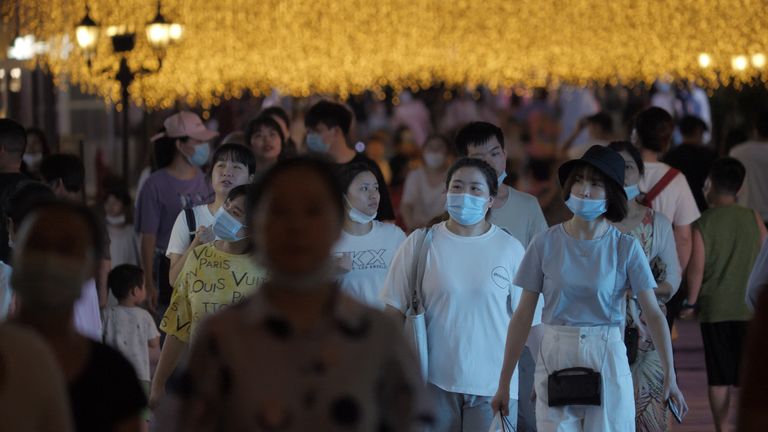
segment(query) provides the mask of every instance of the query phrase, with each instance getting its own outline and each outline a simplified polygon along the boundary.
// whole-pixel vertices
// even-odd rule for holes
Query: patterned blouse
[[[186,400],[181,422],[190,422],[182,429],[193,431],[303,431],[318,430],[371,431],[409,431],[416,423],[429,423],[429,412],[423,408],[423,383],[414,357],[402,336],[402,331],[390,317],[358,303],[337,290],[320,323],[310,330],[301,333],[267,298],[263,289],[243,302],[211,317],[202,327],[193,347],[189,367],[183,380]]]

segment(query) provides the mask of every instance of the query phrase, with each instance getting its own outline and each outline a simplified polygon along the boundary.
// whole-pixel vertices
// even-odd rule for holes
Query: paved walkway
[[[706,374],[705,369],[703,347],[698,322],[694,321],[677,321],[679,335],[677,340],[673,342],[677,372],[678,383],[686,398],[689,408],[689,412],[681,425],[674,423],[673,432],[707,432],[714,431],[714,428],[708,402]]]

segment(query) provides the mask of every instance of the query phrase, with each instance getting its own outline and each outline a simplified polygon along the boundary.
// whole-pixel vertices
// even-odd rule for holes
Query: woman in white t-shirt
[[[450,165],[450,156],[447,138],[437,135],[429,137],[424,146],[422,156],[425,165],[408,173],[405,181],[400,210],[406,226],[410,230],[426,226],[431,220],[444,212],[445,196],[444,182],[447,170]]]
[[[208,243],[214,240],[213,226],[216,212],[221,208],[226,199],[228,194],[233,188],[253,181],[255,172],[255,158],[251,149],[245,146],[237,144],[223,144],[217,148],[213,155],[210,176],[215,195],[213,203],[200,205],[192,208],[190,215],[187,210],[182,210],[175,221],[169,241],[166,255],[170,260],[169,280],[173,287],[190,251],[200,245]],[[194,226],[189,225],[190,216],[194,221]]]
[[[397,249],[405,239],[403,231],[395,225],[374,220],[377,214],[380,200],[379,186],[375,176],[368,165],[361,163],[355,163],[340,166],[338,175],[345,194],[345,215],[342,234],[333,251],[336,261],[337,267],[340,272],[339,281],[342,290],[354,298],[372,307],[383,309],[384,305],[379,296],[391,262]]]
[[[450,216],[449,220],[431,227],[428,237],[422,229],[408,237],[398,251],[391,265],[382,294],[388,310],[402,320],[412,298],[411,277],[422,254],[426,254],[421,290],[426,320],[429,363],[427,381],[435,408],[434,431],[487,431],[493,420],[491,401],[503,359],[505,333],[512,313],[523,291],[512,283],[524,253],[522,245],[508,233],[487,221],[488,212],[498,191],[497,175],[487,162],[476,159],[460,159],[448,170],[446,208]],[[508,411],[516,412],[517,400],[510,400],[508,391]],[[509,390],[515,399],[518,392],[516,374],[513,385]],[[424,247],[418,249],[419,239],[425,239]],[[516,414],[509,418],[516,424]]]
[[[509,326],[504,364],[493,406],[505,413],[512,374],[528,335],[539,295],[543,293],[545,302],[542,317],[543,337],[537,359],[535,378],[537,430],[541,432],[556,431],[635,431],[635,409],[633,384],[621,331],[624,321],[624,307],[627,290],[631,289],[643,310],[652,340],[659,352],[664,370],[664,387],[661,400],[669,400],[683,416],[688,409],[676,382],[669,331],[654,294],[657,285],[640,244],[631,236],[623,234],[609,223],[623,220],[627,213],[626,194],[624,190],[625,161],[617,152],[606,147],[592,146],[581,159],[568,161],[559,168],[559,177],[567,207],[574,213],[573,218],[537,235],[529,246],[514,282],[525,290]],[[595,391],[584,385],[566,386],[571,392],[580,390],[583,400],[578,402],[562,393],[550,394],[548,383],[575,371],[562,372],[572,368],[587,368],[598,373]]]

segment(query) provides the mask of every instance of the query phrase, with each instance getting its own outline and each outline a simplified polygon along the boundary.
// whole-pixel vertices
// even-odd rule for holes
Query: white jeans
[[[535,386],[537,397],[536,414],[538,432],[569,432],[573,431],[596,432],[635,432],[635,409],[632,378],[620,329],[612,326],[596,327],[571,327],[542,325],[544,333],[539,354],[536,359]],[[580,406],[548,407],[547,376],[557,370],[572,367],[585,367],[600,371],[602,377],[601,406]]]

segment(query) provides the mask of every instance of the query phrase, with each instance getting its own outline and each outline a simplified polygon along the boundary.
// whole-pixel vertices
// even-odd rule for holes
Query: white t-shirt
[[[188,227],[185,211],[182,210],[177,217],[172,229],[166,253],[167,258],[172,254],[183,255],[191,243],[190,238],[190,234],[195,232],[199,226],[211,227],[215,222],[214,216],[210,211],[207,204],[203,204],[192,208],[195,217],[196,227]]]
[[[148,341],[156,338],[160,335],[153,318],[146,310],[139,307],[129,307],[117,305],[109,307],[104,310],[104,342],[121,352],[133,366],[140,381],[150,381],[150,371]]]
[[[548,227],[539,203],[537,199],[531,195],[517,190],[507,185],[501,185],[509,190],[508,198],[502,207],[491,211],[490,222],[510,232],[524,247],[528,246],[535,235],[547,229]]]
[[[343,232],[333,251],[335,255],[346,254],[352,255],[352,270],[340,276],[339,280],[342,290],[354,298],[374,308],[383,309],[384,305],[379,295],[383,286],[391,262],[399,246],[405,239],[405,235],[401,229],[393,224],[373,221],[373,228],[367,235],[357,236]]]
[[[768,221],[768,142],[757,142],[751,141],[739,145],[733,148],[730,152],[730,156],[735,158],[741,162],[746,168],[746,177],[744,183],[744,188],[738,198],[738,202],[746,207],[751,208],[757,211],[763,221]]]
[[[3,323],[0,327],[0,363],[2,367],[3,382],[0,386],[0,413],[3,431],[27,432],[70,431],[74,429],[72,421],[65,381],[55,357],[45,341],[33,331],[12,323]]]
[[[413,206],[413,227],[421,227],[425,226],[434,218],[445,212],[445,187],[443,182],[433,187],[428,183],[426,173],[423,167],[410,172],[407,176],[404,184],[402,202],[409,205]]]
[[[653,200],[652,205],[653,209],[663,214],[672,222],[673,226],[682,226],[691,224],[700,217],[700,213],[685,176],[682,173],[675,176],[663,191]],[[645,172],[639,183],[639,188],[643,193],[647,193],[666,173],[670,169],[669,165],[659,162],[645,162]]]
[[[497,388],[499,373],[502,367],[508,325],[513,312],[518,305],[522,289],[512,284],[525,251],[520,242],[493,224],[486,234],[474,237],[464,237],[451,233],[443,222],[434,226],[432,241],[427,252],[422,288],[426,322],[429,357],[428,381],[446,391],[481,396],[493,396]],[[415,268],[419,252],[415,249],[422,232],[417,231],[406,239],[398,251],[390,267],[382,294],[387,304],[405,313],[411,296],[411,275]],[[511,398],[518,399],[518,377],[516,369],[510,387]]]
[[[81,297],[74,303],[74,323],[77,330],[80,334],[93,340],[98,341],[102,341],[102,323],[100,313],[98,294],[95,281],[94,279],[89,279],[83,286]]]

